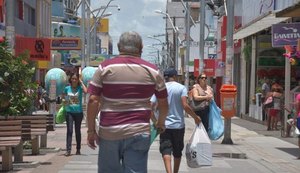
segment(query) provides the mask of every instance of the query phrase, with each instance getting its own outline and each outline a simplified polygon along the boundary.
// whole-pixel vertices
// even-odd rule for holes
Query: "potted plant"
[[[29,56],[28,51],[18,56],[14,56],[8,51],[6,42],[2,42],[0,45],[0,60],[1,58],[0,65],[0,116],[20,115],[30,113],[32,110],[36,96],[37,84],[33,80],[34,75],[35,71],[35,63],[29,60]]]

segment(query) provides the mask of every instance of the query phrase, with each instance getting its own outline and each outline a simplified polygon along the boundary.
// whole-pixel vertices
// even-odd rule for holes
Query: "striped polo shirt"
[[[151,108],[150,105],[150,99],[153,94],[158,98],[167,98],[167,92],[163,77],[160,74],[156,66],[138,57],[128,56],[122,55],[105,61],[99,65],[99,67],[95,73],[92,80],[89,85],[88,90],[89,94],[96,95],[101,97],[101,105],[99,133],[100,137],[109,140],[115,140],[127,138],[142,133],[149,133],[150,129],[149,125]]]

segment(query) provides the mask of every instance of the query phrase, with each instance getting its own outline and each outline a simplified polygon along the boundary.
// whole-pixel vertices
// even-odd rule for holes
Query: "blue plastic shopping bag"
[[[223,136],[224,132],[224,125],[223,121],[221,117],[221,110],[216,104],[214,100],[212,100],[210,104],[209,121],[208,135],[211,140],[216,140]]]

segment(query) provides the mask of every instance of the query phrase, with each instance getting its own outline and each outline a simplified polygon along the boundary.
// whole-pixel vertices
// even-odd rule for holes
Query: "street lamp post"
[[[111,2],[115,0],[110,0],[107,4],[106,6],[101,6],[101,7],[94,10],[92,10],[90,4],[90,0],[81,0],[78,4],[76,8],[81,4],[81,11],[82,13],[81,18],[82,16],[81,25],[81,35],[82,45],[81,50],[82,62],[81,66],[82,70],[85,66],[89,65],[89,61],[91,48],[91,44],[90,42],[91,38],[91,34],[99,21],[104,16],[110,14],[104,14],[104,13],[108,7],[118,7],[118,11],[121,8],[117,5],[110,5]],[[91,14],[97,19],[94,23],[93,27],[91,28],[90,24],[90,20]],[[101,14],[99,18],[98,16],[99,14],[101,9],[103,9],[102,13]],[[93,48],[95,51],[95,48],[96,44],[93,44]],[[96,16],[95,14],[93,13],[97,11],[98,11]],[[86,21],[86,19],[88,16],[88,21]],[[87,45],[84,44],[87,43]]]
[[[162,46],[162,51],[160,52],[164,53],[165,49],[164,51],[164,44],[161,40],[156,38],[156,37],[149,35],[146,37],[157,40],[158,41],[159,41]],[[158,62],[160,68],[161,66],[160,59],[158,58]],[[166,56],[162,54],[162,59],[166,58],[164,57]],[[159,51],[158,53],[158,57],[159,57]]]
[[[146,47],[152,48],[157,50],[157,55],[158,67],[160,70],[160,52],[159,54],[160,50],[159,49],[155,47],[150,45],[146,45]]]
[[[168,19],[171,25],[175,35],[176,39],[174,39],[175,49],[175,69],[178,70],[178,48],[180,40],[179,39],[178,32],[178,28],[174,26],[173,22],[168,13],[163,12],[160,10],[155,10],[156,13],[165,15]]]

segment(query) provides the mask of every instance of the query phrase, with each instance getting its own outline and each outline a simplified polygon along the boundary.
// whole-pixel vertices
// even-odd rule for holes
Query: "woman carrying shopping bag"
[[[207,84],[207,77],[205,73],[201,73],[197,78],[196,82],[198,83],[193,86],[193,99],[196,101],[201,101],[203,106],[201,109],[197,110],[195,110],[195,112],[201,119],[206,131],[208,132],[209,122],[209,106],[211,101],[214,97],[213,93],[213,89],[208,85]]]
[[[72,139],[73,131],[73,123],[75,123],[76,147],[76,155],[80,155],[81,141],[81,124],[83,119],[82,100],[83,93],[87,93],[87,89],[83,82],[81,80],[78,73],[72,73],[69,79],[70,85],[65,87],[64,93],[62,97],[63,98],[66,112],[67,135],[66,144],[66,150],[65,156],[70,156],[71,154]]]

